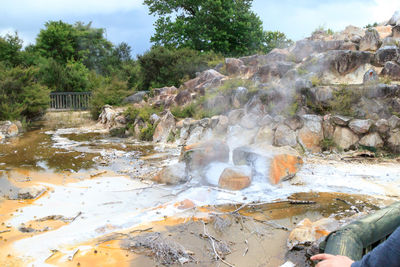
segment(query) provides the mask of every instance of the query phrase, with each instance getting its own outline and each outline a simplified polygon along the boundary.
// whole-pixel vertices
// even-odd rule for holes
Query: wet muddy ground
[[[314,221],[324,217],[332,217],[340,221],[362,213],[366,213],[397,200],[400,195],[399,167],[396,161],[378,162],[344,162],[319,158],[308,159],[306,165],[296,178],[275,187],[257,185],[241,192],[231,192],[194,181],[186,185],[168,186],[153,184],[147,179],[163,166],[178,159],[179,148],[172,146],[156,146],[140,143],[132,139],[112,138],[101,128],[92,126],[84,128],[65,128],[56,130],[48,128],[38,127],[17,138],[0,145],[0,200],[0,266],[154,266],[168,263],[162,253],[156,253],[172,247],[179,256],[173,266],[200,266],[279,266],[288,260],[297,261],[299,267],[309,264],[303,256],[289,253],[286,244],[290,232],[304,217]],[[41,187],[34,199],[18,199],[31,187]],[[215,250],[224,257],[217,260]]]

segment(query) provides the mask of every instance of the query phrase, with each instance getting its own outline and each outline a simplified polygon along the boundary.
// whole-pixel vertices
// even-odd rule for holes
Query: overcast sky
[[[116,44],[125,41],[131,46],[134,55],[143,53],[151,47],[149,40],[154,30],[153,25],[155,18],[149,15],[146,6],[142,6],[142,0],[119,0],[115,1],[109,0],[1,0],[0,21],[0,35],[16,31],[23,40],[25,45],[29,43],[34,43],[36,36],[47,20],[62,20],[69,23],[81,21],[86,23],[92,21],[92,26],[106,29],[107,38]],[[263,22],[265,30],[278,30],[284,32],[293,40],[298,40],[308,36],[315,29],[320,26],[332,29],[336,31],[344,29],[346,25],[364,26],[369,23],[380,22],[390,19],[395,10],[400,9],[400,0],[271,0],[253,0],[253,9],[260,17]]]

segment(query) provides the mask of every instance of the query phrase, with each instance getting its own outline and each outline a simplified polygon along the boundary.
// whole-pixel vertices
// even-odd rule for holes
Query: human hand
[[[311,257],[311,260],[315,261],[316,260],[323,260],[317,264],[316,267],[351,267],[351,264],[355,261],[353,261],[349,258],[345,256],[339,256],[341,255],[336,256],[329,254],[318,254]]]

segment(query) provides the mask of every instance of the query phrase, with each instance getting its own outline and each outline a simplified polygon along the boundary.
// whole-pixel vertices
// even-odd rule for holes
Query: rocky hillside
[[[349,26],[341,32],[332,34],[324,31],[314,32],[311,37],[297,42],[290,48],[273,50],[269,54],[227,59],[213,69],[198,73],[197,77],[184,83],[180,88],[170,87],[154,89],[154,93],[140,92],[127,98],[131,107],[128,111],[116,111],[107,105],[99,119],[117,134],[122,135],[131,134],[139,138],[151,136],[154,142],[169,142],[184,146],[183,157],[193,149],[202,153],[196,164],[205,165],[213,161],[229,162],[229,151],[244,161],[248,160],[248,146],[253,151],[265,148],[263,152],[255,153],[264,157],[277,146],[293,149],[290,153],[282,154],[295,156],[299,153],[320,153],[324,151],[339,151],[363,148],[375,152],[398,153],[400,148],[400,15],[397,11],[388,22],[372,28],[360,28]],[[300,162],[294,158],[291,165],[294,173]],[[278,178],[270,178],[275,183],[288,175],[283,174]],[[283,173],[291,173],[288,166]],[[214,151],[210,159],[208,151]],[[289,162],[286,157],[282,162]]]

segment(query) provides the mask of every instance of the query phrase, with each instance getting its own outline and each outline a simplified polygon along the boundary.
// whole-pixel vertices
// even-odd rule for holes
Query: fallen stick
[[[204,235],[210,240],[213,250],[214,253],[216,257],[216,259],[218,259],[225,264],[230,267],[235,267],[235,266],[229,263],[223,259],[222,258],[218,253],[216,250],[215,246],[214,237],[210,236],[207,231],[206,229],[206,225],[205,225],[204,221],[202,221],[204,229]]]
[[[2,230],[4,231],[0,231],[0,234],[10,232],[12,230]]]
[[[312,204],[316,204],[316,202],[315,201],[303,200],[289,200],[289,203],[295,205],[303,205]]]

